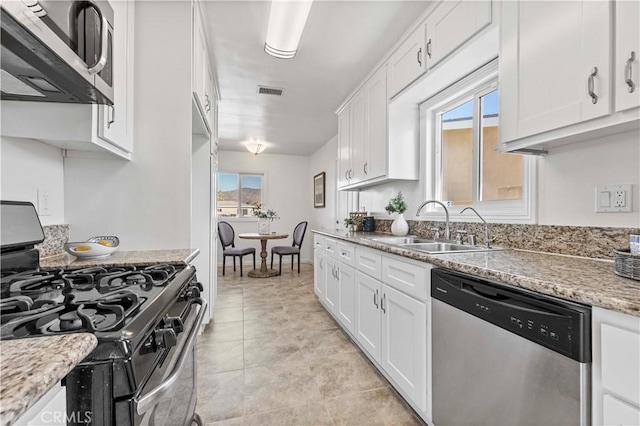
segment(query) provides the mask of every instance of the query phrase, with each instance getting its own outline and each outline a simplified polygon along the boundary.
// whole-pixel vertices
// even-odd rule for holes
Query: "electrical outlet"
[[[626,191],[622,190],[615,190],[614,193],[614,207],[625,207],[626,205]]]
[[[39,216],[51,216],[51,194],[48,189],[44,189],[38,188],[38,212]]]
[[[596,188],[596,212],[610,213],[615,212],[632,212],[632,202],[631,198],[632,194],[632,184],[620,184],[618,185],[612,185],[600,186]]]

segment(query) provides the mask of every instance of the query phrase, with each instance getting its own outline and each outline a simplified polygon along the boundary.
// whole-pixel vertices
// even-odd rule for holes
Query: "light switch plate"
[[[595,203],[596,201],[595,211],[604,213],[621,212],[632,212],[632,184],[619,184],[617,185],[608,185],[596,187],[595,196]]]

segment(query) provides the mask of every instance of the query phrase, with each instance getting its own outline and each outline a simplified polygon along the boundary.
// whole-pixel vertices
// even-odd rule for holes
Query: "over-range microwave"
[[[74,103],[88,103],[113,104],[114,81],[113,66],[114,13],[108,1],[87,0],[81,1],[49,0],[2,0],[0,21],[1,31],[1,99]]]

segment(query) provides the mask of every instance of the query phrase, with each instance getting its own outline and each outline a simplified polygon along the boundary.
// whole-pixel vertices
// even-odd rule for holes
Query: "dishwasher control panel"
[[[477,317],[580,362],[587,362],[591,361],[590,326],[590,308],[548,296],[542,295],[444,269],[432,269],[432,297]]]

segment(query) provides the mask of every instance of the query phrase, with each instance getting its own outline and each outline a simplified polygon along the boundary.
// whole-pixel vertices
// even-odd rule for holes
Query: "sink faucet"
[[[427,201],[426,201],[420,205],[416,212],[416,216],[419,216],[420,211],[427,205],[433,203],[440,205],[444,209],[445,215],[445,233],[444,237],[445,239],[450,240],[450,236],[449,213],[447,208],[446,205],[439,201],[435,200],[429,200]]]
[[[474,212],[480,219],[484,224],[485,230],[485,243],[487,248],[491,248],[491,243],[495,240],[492,238],[490,238],[487,222],[484,219],[473,207],[466,207],[459,213],[461,214],[465,212],[466,210],[470,210]]]

